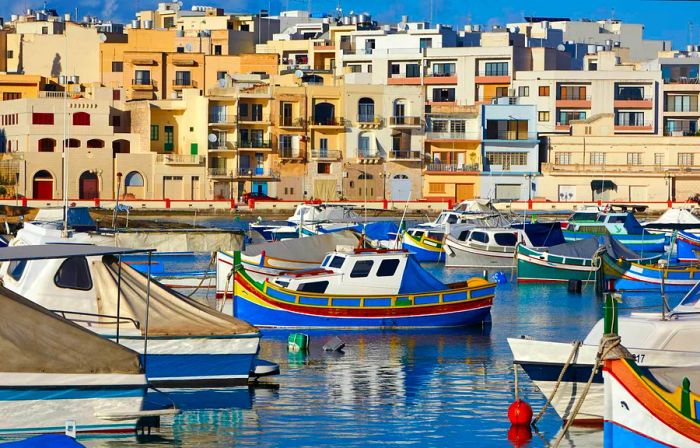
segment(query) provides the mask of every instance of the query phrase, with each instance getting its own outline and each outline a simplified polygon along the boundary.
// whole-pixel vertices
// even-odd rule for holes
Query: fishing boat
[[[0,356],[3,360],[0,370],[0,434],[64,432],[67,421],[74,421],[76,432],[134,433],[139,416],[143,416],[142,407],[147,387],[146,377],[143,373],[138,353],[101,337],[0,286]]]
[[[634,360],[621,357],[605,360],[603,371],[605,387],[604,407],[605,411],[604,438],[606,447],[614,448],[641,447],[663,447],[696,448],[700,446],[700,396],[690,390],[696,384],[685,377],[680,382],[671,382],[666,376],[652,374],[646,369],[639,367]],[[688,369],[683,369],[678,373],[682,376]]]
[[[344,205],[304,203],[297,206],[293,215],[288,218],[285,223],[270,223],[258,222],[250,224],[250,229],[258,232],[268,241],[279,241],[285,239],[296,238],[300,236],[318,234],[321,229],[334,229],[352,226],[360,222],[360,216],[355,213],[352,208]]]
[[[402,247],[412,252],[418,261],[423,262],[440,262],[444,261],[446,255],[443,249],[443,241],[445,237],[445,233],[444,229],[437,229],[431,230],[427,228],[418,227],[411,228],[404,232],[402,238]]]
[[[538,224],[527,224],[504,228],[459,228],[447,236],[445,240],[444,249],[447,255],[445,261],[446,267],[495,267],[507,269],[512,269],[516,267],[516,246],[521,245],[532,248],[542,248],[564,243],[561,227],[559,223]]]
[[[696,263],[700,261],[700,256],[698,255],[700,252],[700,237],[688,231],[681,230],[677,233],[675,238],[676,246],[676,254],[679,262],[692,263]]]
[[[654,234],[644,229],[636,219],[632,213],[599,213],[596,222],[570,222],[564,231],[564,236],[567,242],[573,242],[604,234],[610,235],[617,241],[623,244],[631,250],[644,254],[652,252],[663,252],[666,242],[666,238],[664,235]]]
[[[601,257],[603,275],[606,280],[615,280],[615,288],[622,291],[652,291],[685,292],[694,286],[700,279],[700,265],[688,265],[668,266],[665,259],[656,264],[642,263],[608,255],[603,253]]]
[[[294,328],[369,328],[444,327],[480,324],[488,319],[495,292],[495,284],[481,278],[473,278],[454,284],[444,284],[425,271],[411,254],[404,250],[364,249],[349,249],[328,254],[319,269],[283,275],[272,280],[257,282],[248,275],[244,267],[235,270],[233,304],[225,306],[237,317],[250,320],[255,326]]]
[[[583,282],[594,282],[601,265],[599,254],[604,251],[613,257],[634,260],[641,264],[655,263],[663,255],[659,254],[642,257],[606,234],[574,242],[557,245],[544,249],[530,248],[523,245],[518,245],[516,250],[518,282],[522,283],[535,282],[567,282],[571,280],[579,280]]]
[[[0,268],[0,277],[7,288],[92,330],[104,337],[113,340],[142,354],[149,382],[165,387],[206,387],[244,384],[265,373],[275,373],[276,369],[263,366],[258,370],[256,357],[261,336],[259,331],[247,323],[224,314],[172,291],[138,272],[128,265],[119,262],[117,256],[138,251],[111,247],[67,243],[70,239],[55,241],[63,244],[17,245],[0,250],[0,260],[7,261]],[[32,240],[24,233],[24,228],[13,243]]]
[[[647,368],[656,375],[662,375],[678,385],[685,375],[690,375],[694,382],[700,382],[700,353],[697,346],[697,336],[700,332],[700,282],[682,300],[671,312],[636,312],[617,318],[617,332],[639,366]],[[574,343],[535,340],[524,336],[508,339],[515,363],[521,367],[546,397],[550,397],[554,390],[558,390],[552,401],[553,408],[563,420],[568,420],[575,405],[581,398],[581,394],[590,376],[604,331],[605,320],[601,319],[593,327],[578,346]],[[596,374],[581,407],[573,423],[579,425],[602,425],[604,392],[602,375]],[[684,368],[684,373],[674,372],[670,367]],[[562,376],[562,371],[570,358],[570,364]],[[563,378],[558,385],[560,374]]]
[[[645,230],[655,233],[663,233],[670,236],[675,231],[696,232],[700,232],[700,219],[694,215],[691,211],[685,208],[670,208],[661,215],[658,219],[641,224]]]

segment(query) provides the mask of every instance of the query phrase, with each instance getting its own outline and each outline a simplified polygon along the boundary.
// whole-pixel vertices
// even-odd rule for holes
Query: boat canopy
[[[399,290],[399,294],[411,294],[446,290],[448,287],[422,267],[416,257],[412,254],[408,254],[405,269]]]
[[[378,221],[365,224],[359,224],[343,229],[328,229],[328,230],[321,228],[318,230],[322,233],[332,233],[344,230],[351,230],[360,233],[364,232],[366,237],[372,240],[386,240],[392,238],[392,233],[394,237],[398,231],[398,225],[391,221]]]
[[[671,208],[666,211],[656,220],[645,223],[643,227],[650,228],[683,229],[692,228],[700,228],[700,219],[693,215],[692,212],[687,209],[675,209]]]
[[[517,225],[513,225],[513,228],[523,230],[534,247],[549,247],[565,243],[565,239],[561,229],[561,225],[557,222],[551,223],[530,223]]]
[[[634,259],[641,258],[638,254],[628,248],[624,245],[608,235],[600,235],[573,242],[556,245],[549,248],[549,253],[566,257],[572,257],[588,259],[592,258],[601,246],[604,246],[607,254],[613,258]]]
[[[632,235],[641,235],[645,232],[644,229],[639,222],[632,213],[628,213],[624,221],[624,226],[627,231],[627,234]]]
[[[263,243],[248,246],[243,254],[250,257],[259,255],[264,251],[266,256],[280,259],[298,261],[321,262],[327,253],[335,251],[338,245],[349,246],[357,246],[359,239],[357,235],[350,230],[344,229],[337,232],[314,236]]]
[[[493,205],[490,200],[486,199],[474,199],[472,200],[464,200],[452,209],[455,211],[470,213],[500,213]]]
[[[68,207],[66,210],[68,227],[76,231],[93,231],[97,229],[96,221],[90,216],[88,207]],[[34,219],[34,221],[41,222],[62,223],[64,218],[63,212],[64,208],[62,207],[41,208]]]
[[[198,335],[220,336],[259,332],[256,328],[243,321],[219,312],[196,301],[176,293],[155,281],[151,280],[148,336],[187,336]],[[118,260],[114,257],[107,256],[92,262],[92,273],[97,296],[98,314],[108,316],[118,316],[117,309],[118,299],[120,304],[119,317],[143,321],[145,316],[147,301],[146,293],[148,278],[127,264],[121,265],[121,299],[118,293],[119,274]],[[141,325],[140,329],[143,335],[146,326]],[[114,322],[114,318],[106,317],[107,321]]]
[[[138,374],[142,372],[138,353],[102,337],[67,320],[5,288],[0,286],[0,356],[3,361],[0,370],[4,372],[34,372],[64,374],[102,374],[109,373]]]
[[[152,252],[152,249],[136,249],[107,246],[102,246],[87,244],[74,244],[50,243],[41,245],[21,245],[4,247],[0,248],[0,261],[44,260],[51,259],[59,259],[77,256],[91,257],[92,256],[119,255]]]

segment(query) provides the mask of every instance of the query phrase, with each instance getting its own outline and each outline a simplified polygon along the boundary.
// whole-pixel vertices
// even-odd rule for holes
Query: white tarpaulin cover
[[[321,262],[326,254],[335,250],[338,245],[349,246],[357,246],[359,239],[356,233],[348,230],[343,230],[337,232],[321,235],[265,243],[248,246],[242,255],[245,256],[256,256],[265,251],[266,257],[270,257],[292,261],[315,262]]]
[[[214,252],[224,250],[241,250],[244,235],[238,233],[223,231],[211,231],[203,232],[197,231],[180,230],[176,231],[168,231],[152,232],[132,231],[115,234],[114,245],[120,247],[140,248],[145,247],[154,248],[160,252]]]
[[[677,209],[671,208],[662,214],[657,220],[646,223],[647,225],[652,224],[698,224],[700,227],[700,219],[693,215],[689,210],[685,209]]]

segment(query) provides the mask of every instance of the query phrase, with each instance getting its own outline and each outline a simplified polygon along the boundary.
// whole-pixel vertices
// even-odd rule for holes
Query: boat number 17
[[[644,362],[645,354],[632,354],[632,355],[634,359],[637,364],[640,364]]]

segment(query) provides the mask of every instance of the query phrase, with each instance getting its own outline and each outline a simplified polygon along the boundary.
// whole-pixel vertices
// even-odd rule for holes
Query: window
[[[458,237],[458,240],[461,241],[465,241],[467,240],[469,236],[471,231],[469,230],[463,230]]]
[[[518,96],[521,97],[529,97],[529,86],[522,86],[518,87]]]
[[[470,240],[472,241],[476,241],[481,243],[486,244],[489,242],[489,236],[485,232],[475,231],[471,233]]]
[[[176,52],[179,53],[183,53],[185,52],[185,48],[181,46],[179,46],[176,48]]]
[[[360,278],[367,277],[371,270],[373,265],[373,261],[369,260],[361,260],[356,262],[350,274],[350,278]]]
[[[2,97],[3,101],[19,99],[21,99],[22,95],[21,92],[3,92]]]
[[[90,124],[90,116],[88,113],[84,112],[76,112],[75,114],[74,112],[72,119],[74,127],[75,126],[89,126]]]
[[[419,41],[419,48],[422,49],[432,48],[432,38],[420,38]]]
[[[282,151],[291,151],[292,149],[292,135],[286,134],[284,134],[279,136],[279,149]]]
[[[445,120],[432,120],[431,122],[431,126],[432,132],[446,132],[448,131],[448,127],[449,121]]]
[[[508,62],[490,62],[485,64],[485,69],[484,76],[508,76]]]
[[[151,129],[150,136],[151,141],[158,141],[159,139],[159,125],[151,125]]]
[[[399,259],[388,259],[381,262],[376,275],[379,277],[389,277],[394,275],[398,267],[399,263]]]
[[[512,165],[519,166],[523,166],[527,165],[527,153],[491,152],[486,154],[489,165],[500,166],[503,171],[510,170]]]
[[[539,96],[550,96],[550,87],[548,86],[539,86],[538,93]]]
[[[564,125],[568,125],[571,121],[578,120],[586,120],[586,111],[559,111],[558,122],[557,124]]]
[[[664,165],[664,154],[662,153],[655,153],[654,156],[654,163],[656,166],[660,166]]]
[[[330,267],[340,269],[344,263],[345,259],[345,257],[338,256],[334,256],[330,263],[327,265]]]
[[[399,75],[400,73],[400,65],[398,64],[392,64],[394,63],[390,64],[390,74],[393,75]],[[357,67],[362,67],[360,66],[351,66],[352,68]],[[357,70],[358,72],[361,70]]]
[[[557,99],[564,100],[587,100],[587,91],[586,86],[560,86]]]
[[[670,112],[698,112],[698,95],[667,95],[665,103],[665,111]]]
[[[312,293],[316,293],[321,294],[325,292],[329,284],[329,281],[320,281],[318,282],[313,282],[303,283],[298,286],[297,291]]]
[[[678,156],[678,165],[681,166],[692,166],[694,157],[693,158],[693,153],[679,153]]]
[[[251,104],[251,121],[263,121],[263,105],[261,104]]]
[[[65,259],[54,276],[54,281],[55,285],[61,288],[84,290],[89,290],[93,287],[88,263],[85,257],[74,256]]]
[[[450,132],[453,133],[465,133],[466,131],[466,124],[465,120],[452,120],[450,123]]]
[[[34,112],[32,115],[32,125],[54,125],[54,113],[40,113]]]
[[[358,105],[358,121],[365,123],[374,121],[374,101],[370,98],[363,97],[359,100]]]
[[[27,260],[13,260],[9,262],[8,269],[8,273],[10,277],[19,282],[22,276],[27,264]]]
[[[175,84],[177,86],[190,86],[192,85],[191,78],[191,72],[189,71],[176,71]]]
[[[174,147],[174,127],[172,126],[164,126],[164,150],[169,152],[173,151]]]
[[[572,153],[570,152],[557,152],[559,153],[555,153],[555,164],[564,165],[568,165],[572,163]]]
[[[642,154],[637,152],[633,152],[635,153],[627,153],[627,164],[630,165],[641,165],[641,158]]]
[[[593,165],[605,165],[606,161],[605,160],[605,153],[601,152],[591,152],[590,157],[590,164]]]
[[[13,50],[7,50],[6,56],[7,54],[7,59],[12,59],[14,57]]]
[[[429,183],[429,193],[434,194],[441,194],[446,192],[445,185],[444,183]]]
[[[240,103],[239,106],[239,113],[240,117],[247,117],[248,115],[248,106],[250,106],[246,103]]]
[[[216,76],[217,81],[219,80],[226,79],[227,72],[225,71],[217,71]]]
[[[432,66],[432,75],[440,77],[441,76],[451,76],[455,74],[455,63],[434,63]]]
[[[119,115],[112,115],[111,117],[110,115],[111,122],[111,126],[116,127],[120,127],[121,125],[121,116]]]
[[[112,94],[112,100],[115,101],[120,101],[121,99],[121,90],[117,89],[113,89]]]
[[[41,33],[45,35],[48,34],[49,30],[47,26],[43,26],[41,29]]]
[[[512,247],[516,245],[518,241],[517,235],[513,233],[494,233],[494,239],[497,244],[501,246],[505,246]]]
[[[542,111],[538,112],[538,121],[541,122],[546,122],[550,121],[550,112],[548,111]]]
[[[222,55],[222,45],[215,45],[214,48],[214,55]]]
[[[455,101],[455,88],[437,88],[433,90],[433,102],[451,102]]]
[[[148,70],[136,70],[135,73],[134,85],[149,85],[151,84],[150,75],[150,71]]]
[[[112,66],[112,70],[110,70],[114,73],[122,73],[123,71],[123,62],[121,61],[113,61],[111,65]]]
[[[508,87],[496,87],[495,92],[495,96],[496,98],[507,97],[508,95]]]
[[[644,100],[644,86],[616,86],[616,99],[621,100]]]
[[[528,125],[528,120],[487,120],[486,139],[511,140],[526,140],[529,138]]]
[[[411,63],[407,64],[406,65],[406,77],[407,77],[411,78],[420,77],[420,68],[419,64]]]
[[[615,119],[615,126],[644,126],[644,112],[617,112]]]
[[[317,164],[317,174],[330,174],[331,172],[331,164],[326,162],[322,162]]]

